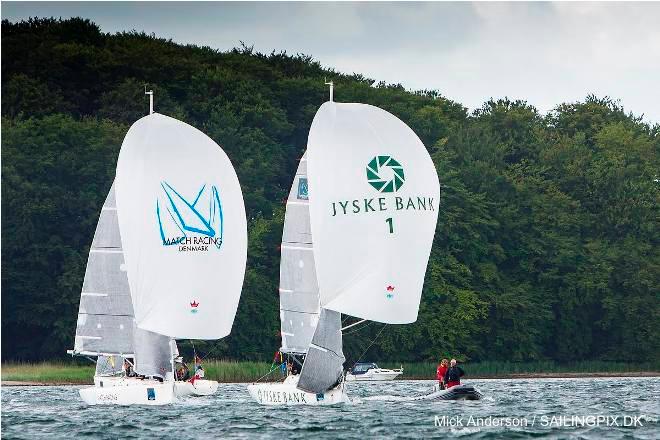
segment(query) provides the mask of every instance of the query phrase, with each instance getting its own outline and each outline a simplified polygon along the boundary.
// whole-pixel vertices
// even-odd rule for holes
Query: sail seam
[[[297,246],[288,246],[282,245],[281,248],[283,249],[302,250],[309,251],[313,251],[313,248],[309,248]]]
[[[100,316],[104,316],[123,317],[128,317],[133,318],[133,315],[122,314],[118,314],[98,313],[94,313],[80,312],[77,314],[81,315]]]
[[[308,312],[295,310],[287,309],[280,308],[280,311],[283,311],[297,313],[301,313],[315,315],[319,313],[317,312]]]

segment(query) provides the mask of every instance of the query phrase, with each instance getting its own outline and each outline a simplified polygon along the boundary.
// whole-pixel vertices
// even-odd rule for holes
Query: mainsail
[[[118,159],[116,178],[117,203],[121,240],[123,244],[137,328],[173,338],[198,339],[219,339],[230,333],[239,300],[245,270],[247,247],[247,228],[243,198],[236,173],[224,151],[210,138],[190,125],[169,117],[155,113],[142,118],[132,125],[125,138]]]
[[[304,155],[300,162],[287,200],[281,250],[280,277],[280,312],[282,343],[281,352],[301,354],[306,353],[311,342],[319,319],[319,299],[314,260],[313,247],[310,225],[306,159]]]
[[[82,288],[73,353],[86,355],[113,354],[130,356],[134,353],[133,338],[133,310],[118,225],[114,182],[103,205],[90,250]]]
[[[307,155],[309,194],[309,210],[321,314],[298,383],[298,388],[311,392],[322,393],[338,382],[342,372],[341,313],[365,319],[394,324],[410,323],[417,319],[424,278],[437,221],[439,197],[439,184],[436,170],[424,145],[409,127],[393,115],[379,108],[362,104],[339,104],[330,102],[322,105],[315,116],[309,133]]]

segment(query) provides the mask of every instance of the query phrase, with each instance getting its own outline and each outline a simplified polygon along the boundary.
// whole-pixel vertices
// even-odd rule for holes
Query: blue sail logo
[[[221,200],[217,187],[204,184],[198,192],[192,202],[179,193],[176,189],[164,180],[161,184],[163,192],[156,202],[156,213],[162,246],[178,246],[178,251],[207,251],[211,248],[220,249],[223,241],[223,216]]]

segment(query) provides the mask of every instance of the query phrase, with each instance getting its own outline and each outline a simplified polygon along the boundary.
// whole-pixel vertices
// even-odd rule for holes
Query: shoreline
[[[611,378],[618,378],[660,377],[660,372],[648,371],[650,372],[631,372],[609,373],[610,372],[597,373],[520,373],[493,375],[466,375],[466,380],[475,379],[481,380],[526,379],[556,379]],[[26,386],[91,386],[94,382],[72,382],[58,381],[48,382],[30,381],[2,380],[0,385],[3,387]],[[434,380],[434,378],[412,376],[399,379],[395,379],[395,381],[408,380]],[[221,383],[252,383],[252,381],[218,381]]]

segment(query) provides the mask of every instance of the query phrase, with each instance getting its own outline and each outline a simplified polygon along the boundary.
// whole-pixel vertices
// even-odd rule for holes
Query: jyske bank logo
[[[332,201],[329,210],[331,217],[368,214],[378,212],[386,212],[392,214],[405,211],[409,212],[414,211],[435,211],[436,200],[421,192],[419,193],[414,189],[415,185],[411,188],[412,179],[406,188],[402,190],[406,179],[403,165],[390,155],[377,155],[367,162],[366,169],[366,177],[365,188],[355,188],[355,198]],[[387,219],[390,233],[394,233],[393,217]]]
[[[211,249],[220,249],[223,241],[223,216],[221,200],[217,187],[204,185],[190,197],[185,197],[167,182],[163,181],[160,186],[162,190],[156,201],[156,217],[162,245],[167,247],[176,246],[179,252],[205,252]]]
[[[366,171],[367,180],[371,186],[380,192],[385,193],[390,193],[398,191],[404,184],[405,178],[403,168],[400,163],[390,156],[376,156],[367,164]]]

